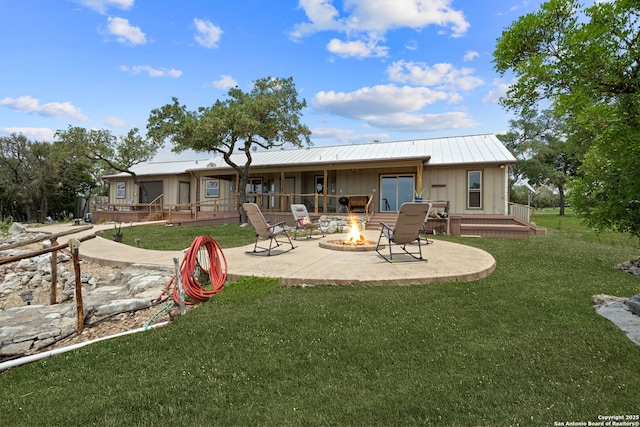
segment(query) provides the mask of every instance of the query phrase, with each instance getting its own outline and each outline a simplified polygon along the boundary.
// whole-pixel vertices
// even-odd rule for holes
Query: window
[[[469,171],[467,179],[468,183],[467,209],[482,209],[482,171]]]
[[[205,196],[208,198],[218,198],[219,196],[219,180],[217,179],[208,179],[206,180],[205,189]]]
[[[118,199],[122,199],[126,198],[126,193],[125,191],[126,185],[124,181],[117,181],[116,184],[116,198]]]

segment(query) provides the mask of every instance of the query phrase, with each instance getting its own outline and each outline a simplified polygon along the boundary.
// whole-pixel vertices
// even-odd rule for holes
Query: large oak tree
[[[67,156],[88,159],[105,171],[110,172],[121,172],[130,174],[137,184],[137,177],[132,167],[138,164],[146,162],[152,159],[163,144],[141,137],[137,128],[133,128],[125,136],[115,136],[109,130],[101,129],[88,129],[70,126],[65,130],[56,132],[57,141],[63,149]]]
[[[250,92],[245,92],[237,87],[231,88],[225,100],[217,100],[211,107],[201,107],[194,111],[189,110],[174,97],[172,102],[152,111],[147,126],[148,136],[157,143],[168,141],[174,144],[173,150],[177,152],[189,149],[197,151],[221,154],[226,163],[239,174],[239,210],[242,222],[246,222],[246,215],[240,204],[246,199],[246,189],[252,161],[252,150],[257,149],[269,149],[287,144],[298,147],[310,144],[310,130],[301,123],[301,111],[306,105],[306,100],[298,100],[298,95],[292,78],[276,78],[268,77],[256,80]],[[244,154],[242,163],[232,160],[232,155],[239,151]]]
[[[574,208],[585,216],[588,223],[596,229],[610,229],[633,234],[640,239],[640,169],[637,165],[640,151],[640,4],[635,0],[620,0],[599,3],[586,8],[575,0],[551,0],[542,4],[539,11],[523,16],[509,26],[499,38],[494,55],[495,68],[503,75],[512,72],[516,79],[502,104],[521,117],[536,109],[548,109],[565,121],[563,138],[585,155],[576,177],[569,184],[569,198]]]

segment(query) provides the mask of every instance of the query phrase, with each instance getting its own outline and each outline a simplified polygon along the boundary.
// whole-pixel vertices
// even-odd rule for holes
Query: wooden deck
[[[546,234],[546,230],[537,228],[534,224],[523,221],[509,215],[458,215],[454,214],[444,218],[429,218],[426,224],[426,231],[435,234],[449,234],[455,236],[474,236],[492,238],[527,238],[531,235]],[[168,211],[163,213],[143,211],[97,211],[92,213],[94,223],[101,220],[123,222],[140,222],[166,219],[167,223],[178,226],[182,225],[199,226],[214,226],[228,224],[238,224],[240,220],[238,213],[234,212],[217,212],[207,211],[199,212],[195,219],[189,211],[172,211],[170,221]],[[397,214],[393,212],[389,213],[376,213],[368,220],[367,229],[380,229],[380,223],[384,222],[390,226],[394,225]],[[295,226],[291,212],[266,211],[262,213],[267,220],[273,223],[284,221],[290,226]],[[310,213],[311,217],[315,219],[324,214]],[[350,215],[346,213],[331,213],[328,215]],[[360,212],[354,215],[362,215]]]

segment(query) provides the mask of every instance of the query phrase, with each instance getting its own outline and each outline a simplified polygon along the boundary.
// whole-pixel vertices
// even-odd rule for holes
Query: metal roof
[[[516,159],[493,133],[465,136],[410,140],[390,142],[376,142],[361,144],[301,148],[297,149],[276,150],[252,152],[252,167],[276,167],[317,164],[318,165],[327,164],[421,159],[432,165],[486,164],[497,163],[514,163]],[[132,168],[137,175],[153,175],[181,173],[187,171],[230,168],[221,157],[215,157],[207,161],[145,163]],[[232,154],[231,159],[237,164],[244,164],[247,156],[243,153]]]
[[[158,175],[174,175],[184,173],[189,170],[200,168],[210,162],[206,159],[201,160],[176,161],[154,162],[148,162],[139,164],[132,167],[131,170],[139,176]],[[118,174],[106,175],[106,178],[110,177],[131,176],[127,173],[116,173]]]

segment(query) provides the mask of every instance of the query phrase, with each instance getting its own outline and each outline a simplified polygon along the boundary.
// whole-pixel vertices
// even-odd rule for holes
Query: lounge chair
[[[265,219],[257,204],[253,203],[244,203],[243,207],[248,217],[249,221],[256,231],[256,240],[253,251],[247,252],[256,254],[266,252],[268,256],[272,255],[271,250],[284,244],[288,244],[292,247],[283,252],[273,254],[276,255],[289,251],[295,248],[287,232],[284,227],[285,221],[274,224],[269,224]],[[269,247],[258,246],[259,240],[269,240]],[[278,235],[284,235],[287,240],[278,241]]]
[[[306,206],[303,204],[292,204],[291,209],[294,219],[296,228],[295,229],[294,239],[297,239],[298,232],[304,231],[306,235],[307,239],[311,238],[313,230],[319,230],[323,237],[325,237],[325,233],[319,225],[317,220],[313,221],[311,219]]]
[[[376,250],[387,262],[392,262],[393,253],[392,248],[393,244],[399,245],[405,253],[418,260],[425,260],[422,256],[422,249],[420,233],[422,231],[424,222],[431,207],[431,203],[403,203],[400,208],[394,228],[383,222],[380,223],[382,227],[381,232],[376,246]],[[382,237],[387,238],[387,243],[382,242],[382,246],[387,244],[389,248],[389,256],[388,258],[380,252]],[[413,243],[414,247],[417,242],[417,251],[409,251],[406,246]]]

